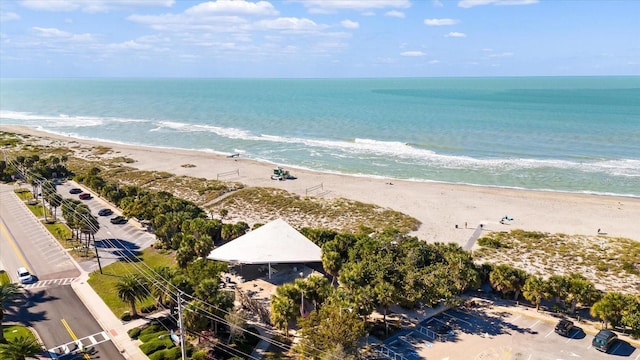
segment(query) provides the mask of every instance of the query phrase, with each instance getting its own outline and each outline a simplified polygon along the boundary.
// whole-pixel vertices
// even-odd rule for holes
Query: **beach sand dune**
[[[405,213],[418,219],[423,225],[412,235],[430,242],[455,242],[463,246],[468,243],[478,227],[483,224],[482,231],[508,231],[514,229],[568,234],[597,235],[598,229],[612,237],[625,237],[640,241],[640,199],[636,198],[498,188],[438,183],[406,181],[394,179],[380,179],[324,173],[288,168],[298,179],[285,181],[276,181],[269,179],[275,165],[239,157],[234,157],[195,151],[134,146],[78,139],[52,134],[21,126],[0,126],[0,131],[19,133],[42,137],[44,141],[55,145],[72,147],[71,141],[88,146],[109,146],[117,155],[134,159],[135,163],[129,165],[141,170],[160,171],[202,178],[215,179],[222,173],[238,172],[223,178],[232,181],[239,181],[249,186],[272,187],[279,188],[304,196],[310,188],[322,185],[322,191],[313,191],[312,195],[322,193],[325,198],[340,197],[378,205]],[[505,215],[512,219],[507,225],[499,222]]]

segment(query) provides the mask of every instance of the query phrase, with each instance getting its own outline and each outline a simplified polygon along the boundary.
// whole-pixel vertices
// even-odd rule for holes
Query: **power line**
[[[136,269],[140,275],[144,277],[148,283],[163,287],[167,292],[170,299],[175,302],[180,302],[179,295],[180,289],[154,270],[148,264],[141,262],[150,272],[149,273],[141,268],[138,263],[132,260],[125,254],[122,259]],[[290,346],[273,339],[257,334],[241,327],[241,331],[249,333],[286,351],[290,351]],[[232,326],[232,324],[222,317],[212,313],[205,308],[199,307],[197,309],[207,314],[204,316],[211,320],[218,321],[226,325]],[[212,304],[188,294],[183,294],[187,297],[193,300],[197,300],[209,307],[227,315],[232,313]],[[24,169],[29,172],[30,177],[41,183],[48,180],[40,175],[34,173],[28,169]],[[94,235],[99,231],[100,227],[96,227],[90,220],[85,222]],[[9,160],[12,164],[25,180],[27,177],[19,168],[17,161]],[[87,221],[86,214],[78,212],[76,208],[71,208],[71,213],[81,217]],[[262,328],[269,334],[274,332],[261,324],[253,324],[257,327]],[[101,239],[109,245],[116,247],[114,242],[108,239]],[[170,289],[172,288],[177,293],[174,301],[173,293]],[[148,296],[152,296],[151,291],[145,288]],[[311,346],[312,349],[323,353],[320,349]],[[131,275],[135,275],[129,269],[125,270]],[[170,330],[161,322],[159,323],[168,331]],[[171,318],[176,321],[175,317],[169,313]],[[157,281],[159,278],[167,285]],[[247,322],[247,319],[240,317],[243,321]],[[131,252],[128,249],[123,251]],[[95,235],[94,237],[94,247],[95,245]],[[338,358],[332,355],[333,358]],[[6,152],[4,151],[6,159]]]

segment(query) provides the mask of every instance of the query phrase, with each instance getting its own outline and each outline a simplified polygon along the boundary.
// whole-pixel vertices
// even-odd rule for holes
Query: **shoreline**
[[[287,164],[278,164],[265,159],[260,159],[242,158],[242,153],[228,153],[206,149],[192,149],[164,146],[156,146],[141,144],[124,143],[112,140],[76,137],[62,133],[37,129],[24,125],[0,125],[0,132],[3,127],[18,129],[12,132],[29,131],[40,134],[35,136],[45,137],[48,136],[69,141],[75,141],[85,143],[93,143],[105,146],[113,145],[117,146],[146,148],[150,150],[156,149],[160,151],[185,151],[192,152],[204,155],[213,155],[227,158],[231,157],[241,159],[256,162],[260,164],[267,164],[272,167],[277,166],[303,171],[322,174],[360,178],[404,182],[410,182],[430,184],[441,184],[446,185],[513,190],[567,194],[614,197],[636,199],[640,199],[640,194],[622,194],[592,191],[579,191],[548,189],[532,189],[523,187],[467,183],[459,182],[460,183],[436,180],[413,178],[397,178],[380,175],[376,175],[356,173],[351,174],[328,170],[315,170],[302,166]]]
[[[326,198],[340,197],[393,209],[414,217],[422,223],[419,229],[410,234],[429,242],[455,242],[464,247],[479,225],[483,224],[483,231],[505,231],[516,229],[573,235],[597,236],[597,228],[609,236],[624,237],[640,241],[640,198],[629,196],[566,192],[550,190],[534,190],[504,187],[384,178],[313,171],[292,166],[286,167],[297,180],[277,181],[269,179],[273,169],[277,164],[238,157],[231,157],[213,152],[144,146],[75,138],[17,125],[0,125],[0,131],[10,132],[42,138],[45,143],[56,146],[72,148],[75,143],[87,146],[102,146],[111,148],[116,156],[128,157],[137,161],[127,166],[149,171],[165,171],[170,173],[214,180],[222,174],[237,171],[238,176],[220,178],[220,180],[237,181],[249,186],[270,187],[279,188],[305,197],[311,188],[321,185]],[[507,225],[500,224],[500,219],[505,216],[515,219]],[[181,167],[186,164],[192,164],[196,167]]]

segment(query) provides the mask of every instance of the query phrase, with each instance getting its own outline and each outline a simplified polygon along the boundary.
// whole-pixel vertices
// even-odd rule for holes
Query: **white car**
[[[34,282],[35,279],[29,272],[25,267],[21,267],[17,269],[17,275],[20,282],[20,283],[24,284],[28,284]]]

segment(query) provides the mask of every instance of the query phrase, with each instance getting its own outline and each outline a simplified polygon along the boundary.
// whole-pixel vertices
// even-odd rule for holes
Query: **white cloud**
[[[142,44],[137,42],[133,40],[123,42],[119,43],[108,44],[107,47],[108,49],[117,50],[144,50],[149,49],[152,47],[150,45],[146,44]]]
[[[324,25],[319,25],[313,21],[309,19],[305,18],[285,17],[281,17],[276,19],[263,20],[256,22],[256,27],[261,29],[268,30],[302,31],[306,32],[313,31],[318,31],[327,27]]]
[[[390,17],[403,18],[405,18],[405,14],[403,12],[395,10],[392,10],[387,12],[383,15]]]
[[[355,29],[359,28],[359,23],[357,22],[346,19],[346,20],[341,21],[341,25],[345,28],[350,29]]]
[[[59,12],[66,12],[80,10],[91,13],[100,12],[105,12],[113,9],[131,6],[136,6],[145,7],[154,6],[171,7],[175,2],[175,0],[93,0],[89,1],[85,0],[23,0],[19,3],[25,7],[33,10]]]
[[[439,8],[444,6],[442,2],[439,0],[433,0],[432,2],[434,7],[435,7]]]
[[[441,62],[438,60],[431,60],[427,62],[429,63],[427,64],[437,64]]]
[[[192,30],[201,31],[214,31],[224,33],[239,31],[249,26],[249,22],[242,17],[229,15],[228,16],[222,15],[218,16],[212,15],[210,16],[199,13],[189,15],[183,13],[179,14],[145,15],[132,15],[126,18],[131,21],[146,24],[152,28],[159,31],[169,31],[176,32]]]
[[[409,8],[411,4],[410,0],[377,0],[373,1],[361,0],[293,0],[302,3],[313,13],[332,13],[339,10],[352,10],[363,11],[371,9],[398,8]]]
[[[514,55],[512,52],[505,52],[501,53],[489,54],[488,57],[493,58],[506,57],[510,57]]]
[[[61,30],[56,28],[52,28],[32,27],[31,29],[35,32],[36,36],[57,40],[69,41],[78,42],[86,42],[94,40],[93,35],[88,33],[80,34],[75,34]]]
[[[371,11],[366,11],[360,14],[363,16],[374,16],[376,15],[375,12]]]
[[[424,20],[424,24],[428,26],[448,26],[458,24],[460,21],[456,19],[444,18],[435,18],[431,19],[426,19]]]
[[[444,36],[446,37],[450,37],[463,38],[467,36],[465,33],[459,32],[450,32]]]
[[[32,27],[32,30],[34,30],[38,36],[47,37],[56,37],[61,38],[70,37],[72,34],[68,32],[55,28]]]
[[[261,1],[254,3],[241,0],[236,1],[222,0],[206,2],[196,5],[186,10],[184,14],[196,16],[210,14],[229,14],[252,15],[263,15],[267,16],[272,15],[278,15],[279,13],[273,6],[272,4],[266,1]]]
[[[0,14],[0,21],[5,22],[19,20],[20,18],[21,17],[17,14],[12,12],[3,12],[1,13]]]
[[[400,54],[401,56],[410,57],[419,57],[426,56],[427,54],[421,51],[405,51]]]
[[[538,0],[461,0],[458,2],[458,6],[464,8],[470,8],[475,6],[486,5],[528,5],[538,3]]]

